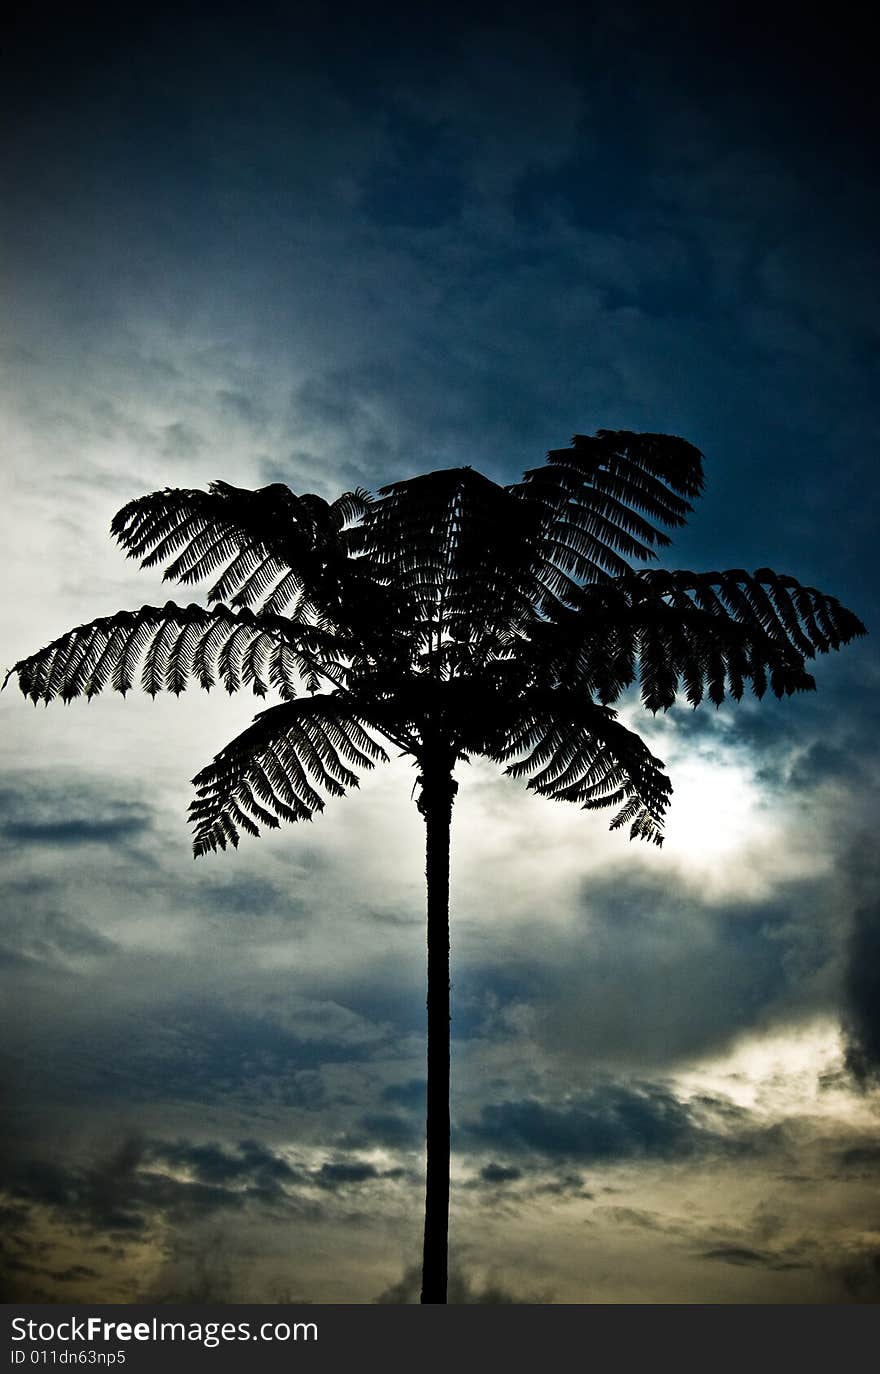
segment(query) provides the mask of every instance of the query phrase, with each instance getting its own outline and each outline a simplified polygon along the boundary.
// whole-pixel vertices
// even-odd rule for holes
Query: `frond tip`
[[[371,769],[377,761],[387,761],[388,754],[368,732],[356,707],[349,707],[339,697],[319,695],[281,704],[258,714],[252,725],[222,750],[193,780],[197,795],[188,811],[194,830],[194,857],[232,845],[237,848],[240,829],[257,837],[260,824],[277,829],[280,819],[291,821],[309,820],[325,806],[320,790],[331,796],[342,796],[347,788],[358,787],[357,769]]]
[[[584,699],[581,694],[558,688],[531,691],[524,694],[521,712],[500,745],[493,747],[490,756],[502,762],[512,759],[505,771],[510,776],[528,778],[527,786],[549,798],[579,803],[584,810],[620,806],[609,827],[614,830],[629,823],[631,839],[641,838],[662,846],[663,819],[672,790],[661,760],[652,755],[640,737],[617,721],[615,711]]]
[[[740,569],[704,573],[643,569],[602,585],[579,589],[570,607],[559,608],[553,619],[536,628],[533,639],[539,661],[552,664],[561,681],[579,685],[608,704],[638,679],[643,705],[652,712],[669,709],[681,691],[694,708],[707,697],[716,707],[728,696],[740,700],[748,683],[758,699],[769,689],[777,697],[816,689],[805,662],[866,634],[863,623],[833,597],[764,567],[752,575]]]
[[[545,612],[560,603],[570,605],[580,586],[606,582],[631,572],[631,559],[655,560],[657,548],[671,543],[663,528],[681,527],[692,509],[690,498],[700,495],[703,485],[702,453],[687,441],[671,435],[600,430],[594,436],[574,435],[571,449],[550,450],[544,466],[525,472],[523,481],[508,488],[516,499],[540,514],[541,534],[535,549],[535,568],[544,592],[538,604]]]

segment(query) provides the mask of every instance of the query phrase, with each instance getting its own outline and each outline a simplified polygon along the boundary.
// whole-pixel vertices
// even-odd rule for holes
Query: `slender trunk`
[[[450,766],[446,763],[423,768],[422,789],[418,804],[426,823],[427,927],[427,1110],[426,1133],[426,1199],[421,1304],[446,1303],[450,1148],[450,990],[449,967],[449,853],[452,804],[457,785],[453,780]]]

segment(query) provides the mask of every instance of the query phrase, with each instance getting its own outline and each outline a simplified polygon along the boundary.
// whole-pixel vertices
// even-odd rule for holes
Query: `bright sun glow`
[[[730,854],[743,846],[760,831],[763,821],[761,792],[751,769],[739,760],[695,755],[670,765],[674,791],[665,826],[668,849],[696,867]]]
[[[840,1026],[831,1018],[819,1017],[810,1022],[744,1037],[725,1054],[699,1062],[676,1076],[677,1089],[686,1095],[716,1095],[769,1120],[802,1115],[846,1122],[862,1128],[876,1124],[874,1099],[854,1092],[844,1074],[844,1048]]]

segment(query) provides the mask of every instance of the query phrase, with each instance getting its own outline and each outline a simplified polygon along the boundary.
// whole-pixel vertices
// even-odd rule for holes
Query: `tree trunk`
[[[421,1304],[446,1304],[450,1149],[450,1103],[449,859],[451,814],[457,784],[453,781],[451,767],[445,763],[423,768],[421,795],[418,804],[426,823],[427,933],[427,1110],[426,1133],[426,1197]]]

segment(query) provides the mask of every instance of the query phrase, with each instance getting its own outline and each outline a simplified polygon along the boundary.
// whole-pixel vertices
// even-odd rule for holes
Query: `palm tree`
[[[164,689],[179,694],[190,681],[280,696],[197,775],[191,812],[195,855],[237,844],[240,833],[311,818],[332,797],[357,784],[357,772],[388,758],[382,739],[415,761],[418,805],[426,826],[427,926],[427,1164],[422,1303],[445,1303],[449,1183],[449,842],[457,763],[482,754],[544,796],[579,803],[584,809],[617,808],[610,826],[659,845],[671,787],[661,763],[610,706],[634,682],[650,712],[669,708],[681,690],[690,704],[742,697],[746,682],[757,697],[814,689],[804,661],[865,633],[860,621],[831,597],[768,569],[698,573],[632,567],[671,541],[661,528],[682,525],[703,485],[701,453],[679,437],[599,430],[594,437],[579,436],[516,484],[501,486],[468,467],[437,471],[382,488],[376,499],[359,489],[331,502],[275,484],[253,492],[215,481],[207,491],[166,489],[128,503],[110,526],[126,553],[185,585],[209,578],[208,604],[146,606],[79,626],[10,669],[33,702],[94,696],[107,686],[125,694],[136,679],[151,696]]]

